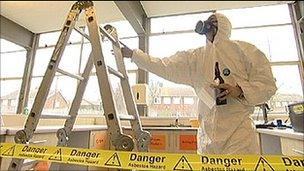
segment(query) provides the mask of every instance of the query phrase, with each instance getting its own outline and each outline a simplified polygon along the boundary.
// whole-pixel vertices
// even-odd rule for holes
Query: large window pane
[[[44,114],[68,114],[69,108],[75,95],[77,83],[77,80],[74,79],[66,76],[58,76],[56,77],[55,77],[52,84],[51,89],[46,102],[44,106],[43,113]]]
[[[67,114],[70,106],[75,95],[77,84],[77,80],[60,74],[56,73],[57,76],[55,76],[52,83],[51,88],[49,93],[42,113],[45,114]],[[50,48],[42,48],[37,50],[35,60],[34,66],[33,73],[34,78],[32,79],[29,99],[28,108],[31,109],[33,104],[42,80],[42,76],[44,76],[48,64],[54,51],[54,47]],[[59,68],[71,73],[77,74],[78,73],[80,54],[80,44],[76,44],[74,45],[68,45],[66,46],[60,62],[59,63]],[[41,34],[40,44],[43,43],[47,44],[47,46],[55,44],[59,36],[59,32]],[[71,42],[75,42],[80,41],[80,37],[77,32],[72,32],[70,39]]]
[[[38,49],[36,52],[35,61],[33,71],[33,76],[42,76],[44,75],[48,64],[51,58],[54,48],[44,48],[42,49]]]
[[[139,47],[139,41],[138,37],[134,37],[136,38],[128,38],[120,39],[120,41],[129,47],[129,48],[134,49]]]
[[[58,32],[53,32],[41,34],[39,40],[39,47],[45,47],[49,46],[54,45],[56,44],[59,38],[61,31],[56,31]],[[72,32],[68,41],[68,45],[70,43],[74,43],[82,41],[81,40],[81,35],[77,32],[74,30],[72,30]]]
[[[112,46],[110,42],[109,41],[105,41],[107,42],[103,43],[103,51],[104,57],[106,61],[107,65],[111,66],[112,68],[116,68],[115,58],[112,53]],[[81,70],[79,71],[83,72],[84,69],[88,59],[89,55],[91,51],[91,44],[89,43],[85,43],[83,49],[81,64]],[[127,39],[121,39],[122,42],[132,49],[137,49],[138,47],[138,38],[129,38]],[[138,69],[136,65],[137,64],[132,63],[130,59],[124,59],[125,65],[127,70],[136,70]],[[132,81],[136,79],[136,73],[134,73],[135,75],[132,76],[131,77],[129,73],[129,78],[133,77],[132,78]],[[93,72],[95,72],[95,68],[94,67]]]
[[[105,41],[107,42],[102,43],[102,50],[104,58],[106,65],[111,67],[115,69],[117,69],[115,61],[115,59],[114,54],[113,56],[111,49],[112,51],[112,43],[111,45],[110,41]],[[89,43],[85,43],[83,47],[82,59],[81,66],[81,72],[83,72],[92,49],[91,44]],[[95,68],[94,71],[95,73]]]
[[[103,24],[102,27],[106,25],[107,24],[114,26],[117,30],[118,37],[120,38],[120,41],[127,45],[129,48],[133,49],[137,49],[138,47],[138,39],[137,34],[134,30],[133,28],[128,21],[116,21],[118,22],[114,22]],[[105,58],[107,65],[111,66],[112,68],[116,68],[114,55],[113,57],[112,52],[112,43],[107,39],[105,39],[102,45],[103,54]],[[90,45],[88,40],[85,39],[85,43],[82,56],[83,54],[81,65],[81,71],[83,71],[89,55],[91,51],[91,45]],[[125,65],[127,70],[137,70],[137,66],[133,63],[132,63],[130,59],[125,59]],[[85,31],[88,35],[88,29],[86,26]],[[133,37],[131,38],[126,38],[128,37]],[[94,67],[94,71],[95,73],[95,69]]]
[[[283,26],[270,27],[250,29],[240,29],[232,31],[232,39],[237,40],[242,40],[251,43],[256,46],[262,51],[263,51],[269,60],[273,62],[278,61],[295,61],[299,60],[298,58],[296,44],[294,36],[293,29],[291,25]]]
[[[134,30],[130,23],[126,20],[122,21],[120,21],[108,23],[107,24],[109,24],[116,28],[117,29],[117,33],[119,38],[128,37],[137,36],[137,34]],[[103,24],[103,26],[106,25],[106,24]]]
[[[69,108],[75,95],[76,91],[77,84],[77,80],[71,78],[66,76],[55,76],[49,93],[42,113],[45,114],[68,114]],[[28,108],[31,109],[33,104],[42,80],[41,76],[40,78],[33,78],[32,80],[30,93],[29,97]]]
[[[153,36],[150,38],[149,49],[150,55],[161,58],[169,56],[174,54],[178,51],[187,50],[193,48],[193,49],[205,45],[205,37],[192,33],[185,33],[187,34],[165,35],[157,36]],[[149,79],[150,84],[151,82],[155,83],[159,82],[165,86],[169,86],[171,87],[180,86],[174,83],[163,79],[151,73],[150,72]]]
[[[0,75],[1,78],[14,77],[22,77],[23,75],[26,58],[26,52],[24,48],[16,44],[11,42],[4,39],[0,39],[1,41],[1,47],[0,51],[1,55],[0,62],[1,69]],[[10,53],[5,53],[5,52],[9,52]]]
[[[80,52],[80,45],[68,45],[66,47],[60,62],[59,64],[59,68],[72,73],[78,73],[79,64]],[[44,75],[47,68],[47,66],[51,58],[54,48],[43,48],[37,50],[35,60],[33,71],[33,75],[36,76],[40,76]]]
[[[97,114],[102,115],[104,114],[102,100],[101,100],[99,84],[96,76],[91,76],[84,94],[84,97],[81,104],[80,110],[79,114]],[[124,98],[122,94],[122,89],[119,82],[120,82],[118,78],[112,75],[110,77],[110,83],[112,88],[114,103],[115,106],[119,115],[123,115],[127,114],[126,109],[125,103],[124,102]]]
[[[1,106],[1,114],[12,114],[16,113],[18,101],[19,95],[20,90],[22,81],[21,79],[17,79],[19,80],[14,80],[0,81],[1,87],[1,96],[0,100]]]
[[[102,50],[104,57],[104,58],[106,65],[111,67],[115,69],[116,71],[117,69],[117,67],[114,55],[112,51],[113,50],[112,45],[113,44],[109,41],[107,41],[103,43],[102,46]]]
[[[86,89],[84,95],[81,105],[80,109],[79,114],[94,114],[103,115],[104,113],[103,106],[100,94],[100,90],[97,78],[96,76],[91,76],[90,78]],[[123,96],[122,93],[122,89],[120,85],[119,80],[118,78],[112,75],[110,77],[110,82],[113,92],[114,103],[116,108],[119,115],[123,115],[127,114]]]
[[[297,102],[303,101],[303,89],[301,85],[300,78],[299,69],[297,65],[289,65],[285,66],[273,66],[272,68],[274,76],[276,80],[276,84],[278,89],[275,96],[272,98],[270,102],[271,106],[270,106],[273,110],[273,112],[286,112],[286,106],[289,104]]]
[[[117,32],[119,38],[130,37],[136,37],[137,35],[137,34],[133,28],[128,21],[124,20],[123,21],[119,21],[108,23],[106,23],[99,26],[103,27],[108,24],[111,25],[116,28]],[[85,33],[89,35],[88,27],[85,27]],[[85,39],[85,42],[87,42],[89,41]]]
[[[96,114],[103,115],[103,110],[102,103],[100,95],[100,92],[98,84],[97,77],[95,76],[91,76],[89,79],[89,81],[86,88],[82,102],[80,107],[79,114]]]
[[[111,85],[113,92],[114,103],[116,107],[117,111],[118,114],[121,115],[125,115],[127,114],[126,107],[124,100],[124,98],[122,88],[120,84],[120,79],[113,75],[110,76]]]
[[[130,86],[132,86],[136,84],[137,84],[137,73],[128,73],[129,80]]]
[[[131,49],[138,49],[139,47],[139,41],[138,37],[135,38],[121,39],[121,43],[122,42],[126,45]],[[124,59],[127,71],[128,70],[136,70],[138,69],[137,65],[132,62],[131,63],[131,59]]]
[[[154,18],[151,19],[151,32],[154,33],[159,33],[176,31],[187,30],[194,30],[197,22],[200,20],[205,20],[213,13],[203,13],[199,14],[195,14],[183,15],[166,17]]]
[[[1,54],[1,78],[10,77],[22,77],[23,75],[26,59],[26,51],[21,51],[23,52],[19,52],[7,53]]]
[[[297,65],[287,65],[285,66],[274,66],[272,67],[274,76],[276,80],[276,82],[278,89],[277,93],[286,94],[295,94],[299,95],[303,97],[303,89],[301,85],[300,78],[299,70]]]
[[[189,96],[195,97],[195,95],[192,88],[188,86],[174,83],[157,76],[149,72],[149,81],[150,99],[149,112],[149,116],[195,116],[195,109],[196,105],[194,99],[188,100]],[[183,34],[177,34],[169,35],[153,36],[150,38],[149,51],[151,55],[160,58],[169,56],[174,54],[179,51],[197,48],[205,45],[206,41],[205,37],[194,33],[187,33]],[[169,105],[165,99],[169,96],[170,98],[178,96],[182,99],[186,98],[186,100],[179,104]],[[154,103],[153,99],[159,99],[159,97],[163,99],[161,104],[158,103]],[[176,92],[185,92],[181,95],[176,95]],[[164,97],[166,93],[166,98]]]
[[[80,45],[68,45],[70,46],[66,46],[66,47],[60,62],[59,67],[60,68],[71,73],[78,73],[79,64],[80,52]]]
[[[237,27],[257,26],[262,25],[280,24],[285,23],[291,23],[291,19],[289,13],[288,7],[285,3],[284,5],[278,5],[266,6],[250,8],[237,9],[227,10],[217,11],[227,16],[231,22],[231,23],[234,28]]]
[[[34,77],[34,79],[33,77],[31,81],[30,94],[29,92],[28,106],[27,106],[29,110],[31,109],[34,102],[35,97],[38,91],[40,85],[43,78],[41,77]]]
[[[91,52],[91,44],[89,43],[84,43],[83,46],[81,61],[81,66],[80,70],[81,74],[83,72],[87,62],[90,54]],[[95,73],[95,68],[93,69],[94,71]]]
[[[39,47],[43,47],[53,45],[55,45],[58,40],[59,36],[60,36],[60,32],[53,32],[49,33],[41,34],[39,40]]]
[[[16,113],[16,111],[18,103],[19,95],[21,87],[22,79],[17,78],[19,79],[14,78],[14,80],[5,80],[5,78],[14,77],[18,77],[22,78],[24,70],[26,58],[26,52],[24,48],[15,44],[4,39],[1,39],[1,47],[0,51],[1,55],[0,62],[1,71],[0,75],[1,79],[0,84],[0,91],[1,89],[0,95],[1,113],[8,114],[8,113],[12,114]],[[9,52],[10,53],[5,53],[5,52]]]
[[[0,51],[3,52],[17,51],[21,50],[25,50],[24,48],[16,44],[1,38],[0,41]]]
[[[150,55],[160,57],[165,57],[171,55],[172,55],[178,51],[193,49],[197,48],[206,44],[206,41],[205,36],[200,35],[193,33],[186,33],[182,34],[175,34],[167,35],[155,36],[151,36],[149,42],[149,51]]]

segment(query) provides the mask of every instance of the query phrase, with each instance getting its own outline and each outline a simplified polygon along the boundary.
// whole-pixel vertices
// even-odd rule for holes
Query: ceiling
[[[253,7],[266,5],[279,4],[291,2],[293,1],[141,1],[142,5],[146,12],[149,17],[156,17],[161,16],[181,14],[198,12],[215,10],[226,9],[242,8],[249,7]]]
[[[57,30],[61,28],[74,1],[1,1],[1,15],[17,23],[31,31],[35,33],[38,33],[50,31]],[[94,2],[98,19],[100,23],[112,22],[115,21],[124,20],[124,16],[123,16],[118,8],[113,1],[98,1]],[[79,25],[83,25],[85,23],[84,19],[83,14],[79,18]]]
[[[1,1],[1,15],[17,23],[35,33],[38,33],[56,30],[60,29],[70,8],[74,2],[72,1]],[[215,1],[141,1],[143,7],[146,12],[148,17],[163,16],[181,14],[196,12],[207,11],[217,9],[223,9],[240,8],[257,6],[274,4],[285,3],[289,1]],[[100,23],[104,23],[117,21],[125,19],[120,11],[113,1],[96,1],[94,2],[96,9],[98,18]],[[79,25],[84,24],[84,20],[81,15],[79,18]]]

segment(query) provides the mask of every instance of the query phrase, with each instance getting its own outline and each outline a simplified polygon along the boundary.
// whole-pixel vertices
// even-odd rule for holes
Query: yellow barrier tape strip
[[[251,170],[249,171],[282,170],[288,171],[293,170],[304,170],[304,157],[286,156],[270,156],[248,155],[208,155],[186,154],[164,153],[127,152],[90,149],[45,146],[7,143],[0,143],[0,149],[1,157],[28,159],[34,159],[38,160],[81,165],[102,167],[127,169],[148,170],[177,170],[190,171],[194,170],[209,171],[244,171]]]

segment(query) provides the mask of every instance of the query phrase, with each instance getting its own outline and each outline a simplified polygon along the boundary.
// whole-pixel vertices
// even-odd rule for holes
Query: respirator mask
[[[208,20],[204,21],[201,21],[200,19],[196,25],[195,32],[199,34],[203,35],[215,28],[217,28],[212,22]]]

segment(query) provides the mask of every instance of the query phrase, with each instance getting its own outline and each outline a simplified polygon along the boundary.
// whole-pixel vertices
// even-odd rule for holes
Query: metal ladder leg
[[[134,117],[130,119],[131,126],[135,136],[137,150],[140,151],[148,151],[148,146],[150,142],[151,136],[149,132],[145,131],[143,131],[138,112],[135,103],[131,88],[129,82],[123,58],[119,41],[117,34],[117,32],[115,28],[109,25],[107,25],[103,28],[105,28],[111,36],[115,39],[116,43],[112,43],[112,45],[117,66],[119,72],[123,74],[124,78],[124,79],[121,78],[120,80],[123,92],[123,94],[128,114]]]
[[[58,137],[57,145],[62,147],[67,146],[69,139],[71,133],[74,126],[83,97],[92,69],[93,68],[92,53],[91,53],[88,60],[83,73],[82,76],[83,80],[80,81],[77,87],[76,93],[69,111],[69,116],[70,116],[65,122],[64,127],[58,130],[57,133],[57,139]],[[50,167],[50,170],[59,170],[59,168],[61,164],[59,163],[55,163],[53,162]]]
[[[69,116],[71,116],[71,117],[67,119],[64,125],[64,130],[58,130],[57,135],[59,140],[57,145],[60,146],[66,146],[66,140],[60,138],[65,138],[69,136],[72,130],[76,120],[77,114],[78,116],[78,111],[80,107],[87,84],[93,67],[92,54],[93,53],[91,53],[87,63],[83,75],[82,73],[82,77],[85,78],[79,84],[77,88],[76,94],[72,103],[71,108],[69,112]],[[67,135],[68,136],[63,136],[59,135],[62,133]],[[64,131],[65,133],[61,132]]]
[[[73,5],[64,24],[61,34],[53,52],[52,57],[49,63],[43,79],[40,86],[36,96],[34,102],[33,106],[25,124],[24,129],[17,132],[14,139],[16,143],[20,143],[24,144],[28,142],[33,136],[33,134],[37,126],[45,103],[54,77],[67,42],[75,25],[75,23],[79,15],[80,10]],[[13,158],[8,169],[9,170],[20,170],[22,166],[24,159],[17,159]]]
[[[94,5],[85,10],[87,24],[92,47],[94,62],[95,67],[98,80],[98,85],[99,83],[101,97],[103,102],[104,112],[108,128],[108,133],[112,144],[116,150],[127,151],[131,151],[134,147],[134,143],[132,137],[128,135],[123,134],[120,121],[117,115],[114,102],[112,89],[111,88],[107,66],[106,67],[104,57],[102,51],[100,35],[99,28],[96,17]]]

